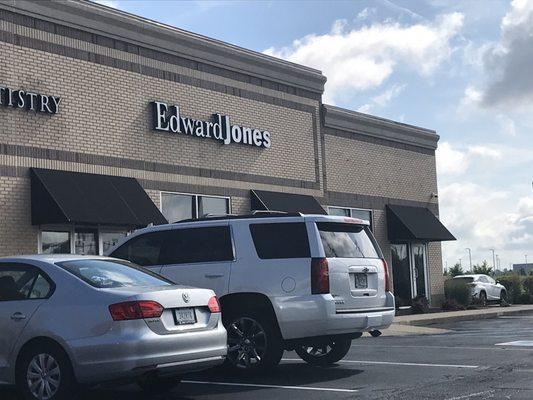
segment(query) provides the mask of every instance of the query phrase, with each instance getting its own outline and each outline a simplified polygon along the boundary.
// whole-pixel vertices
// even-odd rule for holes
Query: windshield
[[[379,258],[379,252],[374,243],[370,235],[371,235],[367,227],[360,225],[341,223],[317,223],[326,258]]]
[[[62,268],[94,287],[99,288],[136,287],[145,286],[162,286],[171,285],[172,283],[162,277],[128,262],[124,261],[89,259],[83,259],[57,263]]]

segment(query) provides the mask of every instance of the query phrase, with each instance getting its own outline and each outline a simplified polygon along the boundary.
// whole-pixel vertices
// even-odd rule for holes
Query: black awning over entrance
[[[285,193],[257,190],[251,190],[251,210],[264,210],[271,211],[294,212],[298,212],[306,214],[326,214],[325,211],[313,196],[307,195]]]
[[[160,212],[136,179],[130,178],[63,171],[31,168],[31,201],[32,225],[73,223],[82,224],[117,225],[136,227],[142,227],[151,223],[156,224],[162,224],[167,222]]]
[[[395,205],[387,205],[387,214],[388,236],[389,241],[440,241],[457,240],[428,208],[423,207],[419,207]]]

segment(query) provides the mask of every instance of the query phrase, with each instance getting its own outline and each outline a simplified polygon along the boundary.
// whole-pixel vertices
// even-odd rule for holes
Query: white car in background
[[[469,275],[459,275],[452,278],[455,280],[464,280],[471,289],[473,300],[485,305],[489,302],[500,302],[507,299],[507,292],[506,288],[491,277],[483,274],[471,274]]]

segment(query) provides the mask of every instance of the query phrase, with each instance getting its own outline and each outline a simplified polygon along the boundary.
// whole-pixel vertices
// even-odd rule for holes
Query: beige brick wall
[[[0,64],[0,74],[5,85],[63,97],[59,114],[50,116],[9,108],[0,108],[0,117],[4,123],[0,127],[0,140],[4,143],[20,144],[130,158],[188,166],[315,181],[315,165],[312,114],[305,112],[146,76],[88,62],[6,44],[0,42],[0,53],[7,53],[14,62]],[[264,149],[236,144],[225,146],[214,140],[181,135],[155,132],[150,129],[151,115],[149,104],[153,99],[180,105],[182,115],[208,121],[215,111],[230,116],[233,123],[269,131],[272,139],[272,148]]]
[[[432,192],[437,192],[435,156],[417,152],[330,135],[325,135],[326,141],[326,164],[328,189],[333,191],[357,193],[363,194],[424,202],[430,202]]]
[[[38,232],[37,228],[31,225],[31,217],[30,188],[29,179],[10,177],[0,177],[0,256],[16,254],[31,254],[36,253],[37,249]]]

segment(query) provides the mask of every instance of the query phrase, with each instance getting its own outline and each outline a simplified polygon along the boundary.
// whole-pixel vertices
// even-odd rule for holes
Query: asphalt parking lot
[[[249,378],[230,376],[218,370],[187,376],[182,385],[170,394],[163,396],[143,396],[133,385],[111,389],[98,388],[87,392],[84,397],[89,400],[138,400],[151,398],[172,400],[185,399],[273,399],[288,398],[292,400],[327,399],[433,399],[453,400],[474,399],[533,399],[533,314],[527,315],[502,317],[494,319],[453,323],[433,326],[453,331],[445,334],[373,338],[365,336],[355,341],[349,354],[342,362],[331,368],[316,368],[308,366],[292,352],[286,353],[282,363],[277,370],[265,376]],[[8,400],[16,399],[11,390],[1,389],[0,398]]]

